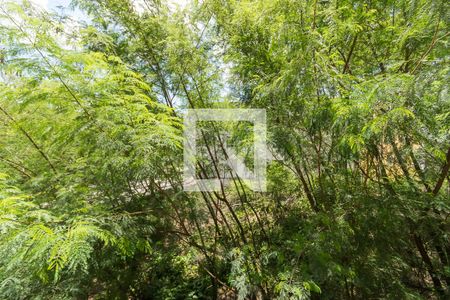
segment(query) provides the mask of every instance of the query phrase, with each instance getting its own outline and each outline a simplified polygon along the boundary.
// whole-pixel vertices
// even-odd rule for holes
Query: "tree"
[[[289,299],[446,298],[450,285],[448,227],[450,162],[448,80],[448,7],[444,1],[315,1],[276,0],[230,1],[208,0],[192,3],[180,11],[160,1],[78,0],[72,3],[90,15],[89,24],[35,9],[31,3],[16,4],[6,3],[1,7],[0,124],[1,128],[0,167],[2,174],[0,188],[0,296],[6,299],[42,298],[119,299],[190,299],[194,298]],[[251,124],[241,123],[199,123],[197,178],[220,178],[221,191],[190,193],[183,191],[182,124],[185,108],[264,108],[268,115],[269,147],[276,159],[268,168],[268,193],[252,192],[235,172],[222,166],[220,160],[228,155],[221,132],[227,131],[235,149],[251,159]],[[231,176],[231,184],[225,184],[224,172]]]

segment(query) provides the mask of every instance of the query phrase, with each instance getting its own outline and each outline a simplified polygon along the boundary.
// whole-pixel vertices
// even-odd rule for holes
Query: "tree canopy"
[[[84,17],[76,20],[70,11],[50,12],[28,1],[12,2],[0,0],[0,299],[445,299],[450,296],[450,183],[449,12],[448,2],[441,0],[240,0],[188,1],[184,7],[160,0],[73,0],[71,6],[84,12]],[[220,191],[188,192],[183,189],[183,121],[187,108],[259,108],[267,112],[268,148],[274,159],[267,164],[267,192],[254,192],[237,173],[221,164],[228,155],[221,132],[226,131],[233,147],[252,168],[252,125],[247,122],[204,122],[199,125],[197,178],[220,178]]]

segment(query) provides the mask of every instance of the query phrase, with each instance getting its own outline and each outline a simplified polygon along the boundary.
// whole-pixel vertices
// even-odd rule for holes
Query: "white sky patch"
[[[138,14],[142,14],[146,9],[145,2],[142,0],[134,0],[133,3],[133,5],[135,9]]]
[[[168,2],[168,5],[171,10],[178,9],[184,9],[187,5],[189,2],[189,0],[170,0],[166,2]]]
[[[167,0],[166,2],[171,12],[173,12],[179,9],[181,10],[185,8],[190,1],[191,0]],[[144,0],[133,0],[133,4],[135,9],[136,9],[137,13],[141,14],[147,10],[148,8],[145,3]]]
[[[31,2],[41,7],[42,8],[47,9],[48,4],[48,0],[31,0]],[[18,1],[16,2],[20,2],[22,1]]]

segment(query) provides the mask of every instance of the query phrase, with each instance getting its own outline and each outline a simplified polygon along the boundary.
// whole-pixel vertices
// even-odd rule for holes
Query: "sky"
[[[61,7],[67,8],[65,10],[66,14],[70,15],[73,19],[77,20],[81,20],[86,19],[86,15],[78,9],[73,10],[68,8],[70,4],[71,0],[29,0],[32,2],[47,10],[52,11],[61,12]]]
[[[51,10],[53,9],[57,10],[58,5],[59,6],[68,7],[70,3],[70,0],[30,0],[33,2],[37,4],[43,8]],[[175,5],[179,5],[180,7],[184,7],[188,1],[189,0],[169,0],[170,4]],[[139,3],[139,0],[135,1]]]
[[[58,6],[62,6],[66,7],[70,4],[70,0],[30,0],[33,2],[37,4],[43,8],[50,9],[54,9]]]
[[[48,0],[33,0],[30,2],[33,2],[44,8],[47,8]],[[49,0],[51,1],[53,0]]]
[[[64,14],[69,16],[73,19],[79,21],[85,21],[90,20],[85,13],[78,9],[73,10],[69,7],[71,0],[29,0],[32,2],[47,10],[51,11],[55,11],[61,13],[61,9],[64,8]],[[176,10],[177,7],[184,8],[190,0],[164,0],[168,3],[170,10]],[[137,12],[142,12],[142,6],[138,4],[143,0],[132,0],[135,4]],[[15,1],[21,1],[17,0]]]

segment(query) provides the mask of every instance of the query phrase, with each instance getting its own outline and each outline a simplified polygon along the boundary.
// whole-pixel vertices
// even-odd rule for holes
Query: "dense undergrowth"
[[[86,13],[85,20],[73,20],[70,15],[48,13],[26,2],[0,4],[0,299],[446,299],[450,290],[450,254],[449,233],[450,103],[448,93],[448,44],[449,14],[447,1],[259,0],[214,0],[194,1],[181,10],[158,0],[135,1],[123,0],[77,0],[72,4]],[[252,161],[251,124],[206,124],[200,125],[198,178],[219,177],[228,171],[233,179],[216,192],[183,192],[183,118],[186,108],[261,108],[267,111],[268,147],[274,158],[267,168],[267,192],[254,192],[230,169],[221,170],[220,158],[226,156],[220,133],[226,129],[235,150]]]

